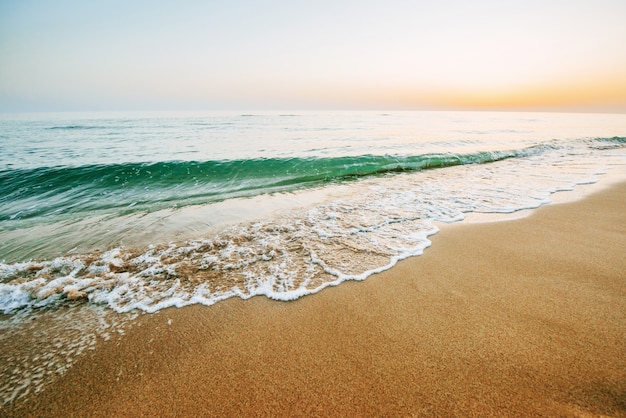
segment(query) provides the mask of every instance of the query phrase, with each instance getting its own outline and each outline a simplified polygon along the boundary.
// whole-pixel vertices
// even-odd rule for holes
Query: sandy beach
[[[432,238],[433,244],[422,256],[405,260],[390,270],[361,282],[350,282],[292,302],[276,302],[259,296],[247,301],[231,299],[209,307],[199,306],[164,310],[152,315],[141,315],[122,337],[98,342],[97,349],[80,357],[71,369],[43,391],[1,407],[0,416],[482,416],[626,416],[626,182],[576,202],[542,207],[527,218],[495,223],[448,225]]]

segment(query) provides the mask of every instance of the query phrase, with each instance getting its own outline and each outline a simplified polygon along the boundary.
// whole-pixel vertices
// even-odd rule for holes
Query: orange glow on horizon
[[[352,99],[348,104],[380,108],[421,109],[510,110],[569,110],[626,112],[626,79],[617,75],[600,77],[593,80],[566,80],[550,83],[531,83],[505,87],[481,86],[468,87],[460,86],[453,88],[448,87],[382,86],[371,87],[341,86],[333,89],[327,94],[323,93],[324,89],[318,89],[315,96],[339,103],[346,99]]]

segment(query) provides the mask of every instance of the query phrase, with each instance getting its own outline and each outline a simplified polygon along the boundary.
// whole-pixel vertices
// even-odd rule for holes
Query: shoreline
[[[39,393],[0,407],[7,416],[174,416],[210,415],[369,416],[475,416],[496,415],[519,416],[626,416],[626,210],[626,181],[571,202],[538,207],[529,217],[493,223],[466,223],[445,225],[422,256],[401,260],[397,265],[362,282],[346,282],[292,302],[277,302],[260,296],[248,300],[230,299],[208,307],[197,305],[139,316],[122,336],[98,343],[96,349],[79,357],[73,367]]]

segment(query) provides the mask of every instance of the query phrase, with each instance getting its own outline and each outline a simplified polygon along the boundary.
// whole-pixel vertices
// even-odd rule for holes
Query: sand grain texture
[[[446,226],[423,256],[406,260],[389,271],[358,283],[345,283],[293,302],[278,302],[259,297],[247,301],[229,300],[210,307],[195,306],[145,315],[119,340],[100,343],[96,351],[82,357],[66,374],[41,393],[4,408],[7,416],[604,416],[626,416],[626,183],[577,202],[541,208],[529,218],[497,223]]]

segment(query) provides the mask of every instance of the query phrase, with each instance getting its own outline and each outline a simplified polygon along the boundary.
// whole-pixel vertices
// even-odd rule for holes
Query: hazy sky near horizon
[[[415,0],[358,1],[320,0],[305,2],[278,0],[148,1],[0,0],[0,111],[248,109],[492,109],[626,111],[626,0],[429,1]]]

